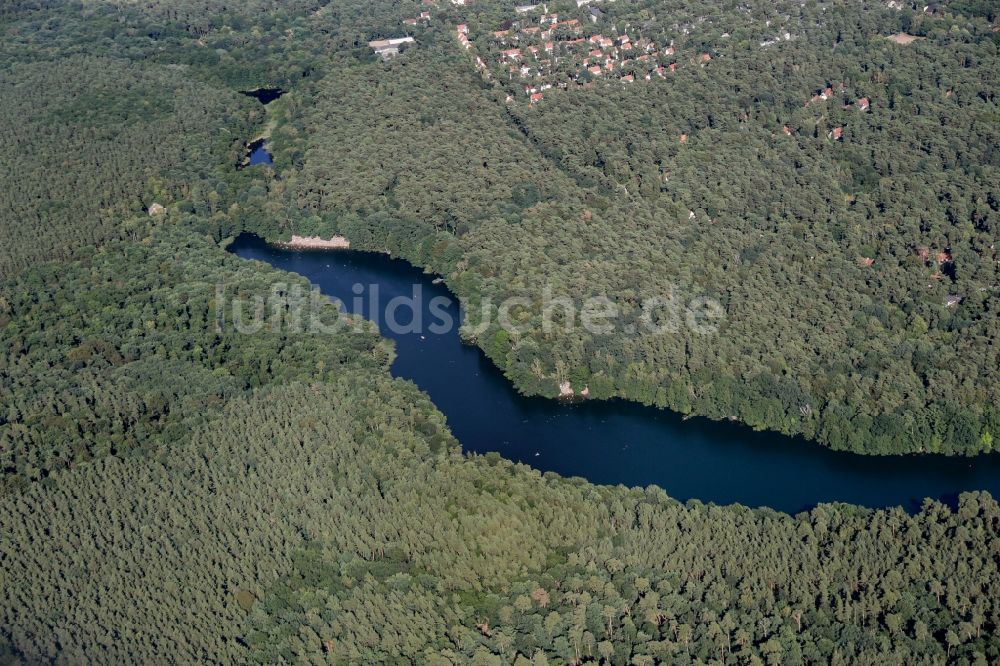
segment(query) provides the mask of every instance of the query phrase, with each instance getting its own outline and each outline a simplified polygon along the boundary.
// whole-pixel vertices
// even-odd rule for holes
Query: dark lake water
[[[267,148],[267,141],[262,139],[252,143],[249,147],[248,161],[247,166],[265,165],[269,165],[273,164],[273,158]]]
[[[1000,497],[1000,454],[969,459],[934,456],[904,457],[869,457],[832,451],[802,439],[756,432],[740,424],[696,418],[685,420],[678,414],[621,401],[568,403],[519,395],[498,369],[476,348],[461,343],[456,326],[447,333],[397,334],[382,326],[382,334],[395,340],[398,356],[391,370],[395,376],[412,380],[433,399],[466,451],[484,453],[493,451],[541,470],[585,478],[596,483],[635,486],[658,485],[674,498],[723,504],[736,503],[794,513],[824,502],[848,502],[870,507],[899,506],[914,512],[927,496],[954,504],[960,491],[987,490]],[[251,235],[242,235],[228,248],[240,257],[259,260],[306,277],[325,294],[341,300],[346,310],[369,316],[373,285],[377,285],[377,312],[384,313],[387,302],[398,296],[413,297],[415,285],[422,291],[425,311],[432,298],[442,296],[451,302],[446,310],[457,322],[458,304],[444,285],[432,283],[432,278],[405,262],[382,255],[347,251],[294,251],[274,247]],[[357,310],[355,285],[363,285],[363,306]],[[437,320],[424,311],[424,322]],[[409,320],[401,311],[399,321]]]
[[[281,97],[285,92],[284,90],[277,88],[259,88],[254,90],[242,91],[242,94],[256,99],[263,104],[266,105]]]

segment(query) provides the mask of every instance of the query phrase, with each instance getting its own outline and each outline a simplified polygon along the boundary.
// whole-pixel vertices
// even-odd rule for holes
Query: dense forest
[[[488,28],[528,26],[538,17],[514,15],[505,3],[439,8],[429,25],[401,26],[422,4],[307,3],[272,12],[249,4],[241,11],[210,2],[185,5],[85,3],[82,13],[57,8],[11,22],[13,40],[2,47],[16,61],[33,60],[4,74],[12,83],[55,99],[6,98],[4,116],[33,118],[26,127],[8,122],[8,143],[31,153],[31,170],[73,165],[60,183],[33,176],[4,188],[12,218],[31,217],[60,203],[37,187],[63,192],[87,181],[66,211],[48,211],[40,246],[23,252],[5,247],[1,267],[48,254],[69,255],[77,235],[61,233],[77,211],[97,210],[106,222],[86,229],[93,243],[131,233],[155,198],[219,240],[246,228],[270,237],[341,232],[362,248],[392,251],[446,276],[450,287],[471,306],[522,296],[532,301],[516,337],[495,325],[474,339],[522,392],[554,396],[564,382],[594,398],[619,397],[806,437],[835,448],[875,454],[929,452],[967,455],[989,450],[1000,427],[997,388],[997,209],[996,34],[989,10],[968,4],[932,14],[879,5],[859,14],[835,3],[704,10],[680,4],[614,3],[597,23],[570,5],[559,11],[584,18],[584,34],[634,35],[672,47],[670,76],[623,86],[620,80],[573,82],[571,66],[558,70],[542,104],[532,104],[501,69],[480,73],[451,30],[460,19],[471,27],[475,48],[489,60]],[[30,113],[31,104],[55,106],[61,96],[103,95],[100,77],[84,76],[62,87],[50,43],[65,52],[127,55],[134,82],[109,115],[76,117],[73,102],[54,117]],[[667,296],[718,302],[725,315],[714,336],[681,327],[668,336],[625,334],[645,299]],[[595,294],[613,300],[624,323],[612,334],[542,330],[543,288],[579,303]],[[263,112],[231,91],[262,85],[295,90],[271,109],[262,131],[271,136],[276,168],[264,175],[228,170]],[[402,33],[414,32],[418,46],[389,63],[373,55],[366,40]],[[124,143],[101,148],[114,162],[74,146],[126,128]],[[46,125],[69,117],[92,134],[61,137]],[[85,38],[92,27],[107,36],[93,45]],[[916,40],[900,44],[889,38],[901,33]]]
[[[581,331],[511,335],[493,328],[475,339],[523,391],[553,395],[562,380],[599,398],[618,396],[794,433],[855,451],[973,453],[991,448],[998,425],[996,274],[997,142],[995,8],[969,0],[933,12],[825,3],[699,7],[661,0],[607,3],[600,18],[571,3],[547,6],[608,35],[637,29],[680,53],[675,81],[592,81],[552,90],[536,105],[491,67],[485,76],[454,36],[463,21],[484,55],[491,27],[519,30],[513,2],[430,6],[431,21],[403,28],[424,2],[155,0],[17,1],[0,4],[0,117],[0,663],[913,664],[1000,662],[1000,507],[988,494],[965,494],[952,506],[928,500],[918,514],[826,504],[799,515],[673,501],[663,490],[600,486],[461,451],[442,415],[414,385],[389,376],[393,345],[361,322],[322,333],[286,325],[308,288],[304,280],[225,253],[226,240],[246,229],[278,240],[294,233],[347,235],[356,246],[391,251],[439,272],[468,303],[536,293],[544,283],[575,298],[604,293],[628,306],[667,287],[720,300],[727,317],[715,336],[600,337]],[[266,296],[280,317],[249,335],[233,325],[229,302]],[[368,40],[413,33],[416,44],[388,62],[373,55]],[[266,136],[274,166],[242,168],[248,144]],[[287,91],[267,107],[240,93],[264,85]],[[322,301],[309,312],[331,326],[346,317]],[[800,37],[767,47],[756,46],[780,27]],[[837,86],[836,101],[805,104],[826,85]],[[902,30],[922,38],[904,46],[883,39]]]
[[[21,270],[45,258],[72,256],[79,248],[114,239],[141,237],[148,224],[147,210],[154,204],[184,199],[192,183],[208,173],[203,165],[228,165],[237,159],[245,134],[253,127],[253,106],[166,69],[153,74],[121,60],[101,57],[73,56],[56,62],[18,63],[0,73],[0,84],[6,92],[0,101],[0,139],[5,147],[0,156],[0,192],[5,242],[0,250],[0,274]],[[218,133],[219,126],[231,128],[229,133]]]
[[[287,227],[340,232],[367,248],[392,250],[447,276],[451,287],[470,303],[516,296],[532,300],[525,334],[514,340],[496,325],[476,340],[522,391],[554,396],[563,380],[599,399],[615,396],[805,436],[835,448],[868,453],[938,452],[971,454],[989,449],[998,427],[998,350],[997,151],[997,33],[975,13],[930,15],[881,7],[858,13],[835,4],[756,7],[699,18],[699,8],[678,8],[669,22],[655,20],[649,4],[618,2],[588,32],[618,34],[641,25],[644,36],[674,45],[676,70],[662,81],[557,86],[535,105],[500,71],[481,76],[448,30],[431,27],[417,47],[390,63],[345,57],[336,75],[318,82],[312,97],[283,119],[276,140],[293,201],[306,217]],[[612,297],[628,320],[641,299],[670,292],[713,298],[725,308],[725,323],[716,337],[681,329],[669,337],[542,331],[541,285],[579,301],[596,294]],[[510,20],[510,10],[487,3],[456,14],[472,26],[517,28],[533,19]],[[764,23],[795,38],[761,47]],[[903,46],[887,38],[906,29],[919,39]]]

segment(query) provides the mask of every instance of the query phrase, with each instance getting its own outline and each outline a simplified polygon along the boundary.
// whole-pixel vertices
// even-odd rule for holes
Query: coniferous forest
[[[390,376],[394,347],[372,327],[324,302],[313,313],[336,333],[270,324],[250,335],[219,323],[232,299],[309,290],[305,279],[229,255],[224,247],[242,231],[280,242],[293,235],[345,236],[355,248],[390,252],[438,274],[469,305],[524,296],[517,335],[493,325],[471,338],[523,393],[555,397],[564,383],[594,399],[621,398],[788,434],[861,455],[976,455],[990,452],[1000,431],[999,30],[994,2],[691,2],[676,0],[558,1],[528,10],[511,1],[387,0],[9,0],[0,4],[0,641],[0,663],[761,664],[988,664],[1000,662],[1000,506],[986,492],[924,503],[918,513],[824,504],[793,516],[768,509],[676,502],[663,489],[597,485],[462,451],[443,415],[414,384]],[[641,299],[671,290],[716,300],[726,313],[715,335],[631,336],[542,327],[541,285],[576,299],[607,294],[633,320]],[[390,59],[373,54],[369,40],[414,37]],[[248,146],[266,138],[274,164],[247,168]],[[284,93],[266,106],[245,93],[259,88]]]

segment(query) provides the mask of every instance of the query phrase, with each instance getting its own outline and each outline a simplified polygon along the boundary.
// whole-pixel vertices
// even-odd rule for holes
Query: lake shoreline
[[[624,398],[588,399],[524,394],[478,346],[470,346],[454,327],[448,332],[394,331],[390,328],[382,332],[396,343],[397,355],[391,370],[394,377],[414,382],[443,413],[466,454],[499,453],[505,458],[566,477],[580,477],[597,484],[637,487],[658,486],[677,500],[769,508],[792,516],[821,504],[845,502],[871,509],[899,506],[909,513],[917,513],[926,497],[956,506],[959,493],[980,490],[1000,495],[1000,456],[987,454],[972,458],[928,455],[882,456],[835,450],[799,437],[756,431],[737,423],[700,416],[685,415]],[[341,301],[351,313],[367,316],[369,308],[383,314],[391,301],[411,298],[417,283],[424,292],[423,320],[434,321],[428,305],[436,296],[444,297],[453,322],[459,321],[458,298],[442,283],[410,262],[366,249],[342,248],[327,253],[313,241],[302,249],[247,234],[227,245],[229,252],[305,276],[325,294]],[[352,289],[359,284],[369,287],[362,298]]]

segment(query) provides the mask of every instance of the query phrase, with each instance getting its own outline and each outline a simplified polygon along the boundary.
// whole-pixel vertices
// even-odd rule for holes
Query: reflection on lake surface
[[[263,139],[251,143],[248,149],[248,159],[247,166],[265,165],[269,165],[273,164],[273,158],[267,148],[267,141]]]

